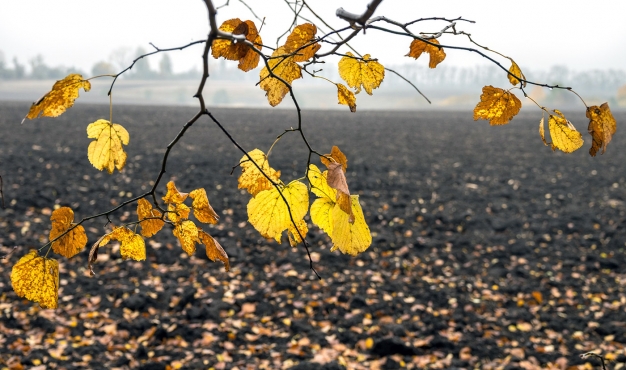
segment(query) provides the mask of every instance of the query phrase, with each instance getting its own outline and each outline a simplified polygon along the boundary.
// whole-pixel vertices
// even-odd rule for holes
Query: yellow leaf
[[[213,209],[209,203],[208,197],[204,188],[200,188],[194,190],[189,193],[189,195],[193,200],[192,206],[194,215],[200,222],[213,224],[217,224],[219,217]]]
[[[515,77],[520,77],[521,79],[526,80],[525,76],[517,64],[512,60],[512,64],[509,70],[510,74],[507,74],[507,76],[512,85],[516,85],[520,83],[520,80]],[[527,85],[526,81],[522,82],[523,87],[526,87]]]
[[[113,231],[103,237],[100,243],[100,247],[104,246],[112,240],[117,240],[120,244],[120,253],[123,259],[127,259],[130,258],[137,261],[141,261],[146,259],[145,241],[140,235],[136,234],[131,230],[125,227],[117,227],[113,226]]]
[[[162,216],[161,212],[153,208],[151,203],[144,198],[138,199],[137,210],[137,214],[140,221],[141,230],[141,234],[145,237],[150,237],[154,235],[161,230],[164,225],[164,221],[160,219],[149,219],[152,218],[161,218]]]
[[[263,175],[264,172],[273,182],[279,182],[280,171],[277,171],[270,167],[267,157],[260,149],[255,149],[247,153],[248,156],[244,156],[240,159],[240,165],[242,172],[238,180],[238,189],[246,189],[253,197],[261,191],[273,188],[272,182]],[[248,155],[253,160],[249,160]],[[260,168],[263,172],[263,173],[258,169]]]
[[[311,185],[311,191],[319,197],[325,197],[330,199],[334,202],[336,198],[336,191],[329,186],[327,180],[327,175],[328,171],[323,172],[314,164],[310,164],[309,167],[308,177]]]
[[[356,99],[355,94],[350,91],[346,86],[338,82],[336,85],[338,89],[338,104],[346,105],[349,106],[351,112],[356,112]]]
[[[188,206],[183,203],[178,204],[168,204],[168,211],[167,215],[168,219],[174,223],[178,223],[184,220],[188,219],[191,210]]]
[[[28,254],[24,255],[13,267],[10,276],[14,291],[19,297],[23,297],[31,301],[36,302],[43,308],[57,308],[58,302],[59,272],[59,268],[58,261],[38,256],[37,250],[31,250]]]
[[[87,241],[87,237],[83,226],[80,225],[75,227],[69,232],[52,243],[52,248],[54,252],[62,255],[68,258],[72,257],[81,251],[86,245]],[[49,233],[49,240],[54,240],[76,224],[73,223],[74,218],[74,214],[71,208],[67,207],[60,207],[52,212],[50,219],[52,223],[51,229]]]
[[[283,231],[289,228],[292,223],[292,218],[296,222],[304,217],[307,213],[309,204],[308,191],[306,185],[298,181],[294,181],[286,186],[280,186],[280,191],[275,187],[258,193],[255,197],[250,200],[247,206],[249,221],[260,233],[264,238],[276,238],[278,241]]]
[[[284,45],[273,52],[272,57],[268,62],[270,69],[274,75],[284,80],[284,82],[270,75],[267,66],[262,69],[260,73],[260,83],[259,85],[262,90],[266,91],[266,95],[271,106],[277,106],[289,91],[289,87],[293,81],[302,77],[301,68],[294,60],[294,56],[279,57],[282,55],[290,54],[286,51]],[[285,81],[289,86],[284,83]]]
[[[129,142],[129,135],[125,128],[118,124],[113,124],[104,119],[100,119],[88,125],[87,130],[88,138],[97,139],[91,142],[88,148],[88,157],[91,164],[96,168],[100,170],[106,169],[111,175],[115,169],[122,170],[126,164],[127,155],[124,151],[122,145],[127,145]]]
[[[286,53],[291,53],[298,52],[294,57],[294,62],[304,62],[308,60],[320,49],[321,45],[318,42],[312,43],[315,39],[315,35],[317,32],[317,28],[314,24],[307,23],[296,26],[288,37],[284,46]],[[311,44],[309,45],[303,48],[303,46],[308,44]]]
[[[328,166],[327,178],[327,182],[330,187],[337,190],[336,201],[341,209],[349,215],[349,219],[351,223],[354,221],[351,204],[349,191],[345,174],[342,170],[341,164],[337,163],[330,163]]]
[[[550,115],[548,124],[552,141],[552,150],[559,149],[566,153],[570,153],[580,148],[583,144],[582,134],[576,130],[570,121],[566,119],[564,115],[559,110],[553,110],[557,115]]]
[[[587,108],[586,115],[589,120],[588,131],[592,138],[592,146],[589,152],[591,156],[595,156],[600,148],[602,149],[601,154],[605,153],[607,145],[611,140],[616,131],[616,122],[607,103],[603,103],[600,107],[596,106],[591,106]]]
[[[491,86],[485,86],[482,90],[481,100],[474,109],[474,120],[482,119],[489,120],[491,125],[500,125],[507,124],[513,117],[519,113],[522,105],[521,101],[513,94],[502,89]]]
[[[539,134],[545,146],[549,145],[546,140],[545,137],[545,127],[544,123],[545,119],[545,116],[542,116],[542,119],[540,120],[539,127]]]
[[[416,59],[424,52],[428,53],[430,57],[429,64],[429,68],[434,68],[445,59],[446,55],[442,47],[438,47],[427,43],[419,39],[414,39],[410,45],[410,51],[406,56],[412,57]],[[429,42],[439,45],[440,43],[435,39],[430,39]]]
[[[290,245],[293,247],[302,242],[303,239],[300,237],[306,237],[308,230],[307,222],[301,219],[296,221],[297,230],[292,223],[290,223],[287,234]]]
[[[53,85],[52,90],[45,95],[35,103],[33,103],[26,118],[33,119],[43,116],[50,117],[57,117],[73,106],[75,100],[79,95],[79,89],[83,88],[86,93],[92,88],[90,82],[86,80],[79,74],[70,74],[63,79],[58,81]]]
[[[218,259],[224,263],[225,270],[228,272],[230,268],[229,260],[228,256],[222,247],[212,236],[205,232],[199,229],[198,234],[199,241],[206,246],[206,256],[214,262]]]
[[[198,239],[199,232],[196,226],[192,221],[188,220],[184,220],[176,225],[173,231],[174,236],[177,237],[180,243],[183,250],[190,256],[194,254],[196,249],[195,244]]]
[[[354,216],[354,222],[350,222],[349,218],[350,216],[337,205],[333,208],[331,217],[333,225],[332,233],[330,236],[333,243],[332,251],[339,249],[342,253],[349,254],[354,256],[366,250],[371,245],[372,239],[370,231],[365,221],[361,207],[358,200],[358,195],[351,195],[352,212]]]
[[[239,60],[239,64],[238,68],[246,72],[252,69],[256,68],[260,59],[260,55],[254,51],[247,45],[241,42],[235,43],[231,40],[223,39],[218,39],[213,41],[212,48],[212,54],[215,59],[222,57],[229,60]],[[260,47],[262,44],[262,40],[253,21],[248,20],[244,22],[237,18],[225,21],[219,28],[220,30],[231,33],[234,35],[245,35],[246,39],[251,42]]]
[[[167,191],[166,195],[162,198],[165,203],[175,204],[179,204],[183,202],[187,199],[188,195],[188,193],[181,193],[176,187],[173,181],[169,181],[167,184]]]
[[[363,60],[360,60],[354,57],[352,53],[348,52],[339,62],[339,73],[342,79],[346,82],[349,87],[355,88],[357,95],[361,90],[361,85],[369,95],[372,95],[372,90],[379,87],[384,78],[385,71],[383,66],[376,61],[371,61],[369,54],[364,55]]]
[[[365,346],[368,350],[372,348],[374,345],[374,340],[370,337],[368,337],[365,342]]]
[[[318,227],[325,232],[331,237],[333,230],[333,225],[332,212],[335,207],[336,203],[333,198],[324,197],[320,197],[313,202],[310,209],[311,221]]]
[[[331,153],[320,156],[320,159],[323,164],[328,167],[331,162],[328,158],[329,157],[335,162],[341,164],[341,167],[344,173],[347,171],[348,161],[346,155],[336,146],[331,147]]]

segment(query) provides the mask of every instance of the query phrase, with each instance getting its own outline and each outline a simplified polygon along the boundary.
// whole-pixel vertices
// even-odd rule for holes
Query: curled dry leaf
[[[141,235],[145,237],[150,237],[156,234],[161,230],[165,223],[162,219],[162,214],[159,210],[153,209],[152,204],[144,198],[138,199],[137,208],[137,214],[140,221]]]
[[[587,108],[586,115],[589,120],[588,131],[592,138],[592,146],[589,152],[591,156],[595,156],[601,147],[601,154],[604,154],[608,145],[616,131],[616,122],[607,103],[604,103],[600,106],[591,106]]]
[[[354,222],[350,198],[350,193],[344,171],[343,172],[341,164],[332,162],[334,163],[328,163],[327,182],[330,187],[337,190],[336,201],[341,209],[349,216],[350,223]]]
[[[566,119],[564,115],[559,110],[553,110],[557,115],[550,115],[548,124],[552,141],[552,150],[559,149],[566,153],[570,153],[580,148],[583,144],[582,134],[576,130],[570,121]]]
[[[56,82],[53,86],[51,90],[35,103],[33,103],[28,113],[24,119],[35,119],[41,116],[50,117],[57,117],[73,106],[75,100],[79,95],[79,89],[83,88],[86,93],[92,88],[90,82],[86,80],[79,74],[70,74],[63,79]]]
[[[520,79],[526,80],[525,76],[517,64],[512,60],[512,64],[509,70],[510,75],[509,73],[507,76],[512,85],[516,85],[520,83],[520,81],[517,77],[522,78]],[[526,87],[527,85],[526,81],[522,82],[523,87]]]
[[[183,250],[190,256],[194,254],[196,249],[195,245],[198,240],[198,236],[199,232],[194,222],[189,220],[183,220],[175,225],[173,232],[173,234],[179,241]]]
[[[277,171],[270,167],[267,157],[259,148],[248,152],[248,156],[243,156],[239,161],[242,172],[238,180],[238,189],[245,189],[253,196],[264,190],[271,189],[273,186],[271,181],[278,182],[280,177],[280,171]]]
[[[271,59],[268,60],[269,71],[266,65],[260,72],[260,81],[259,85],[262,90],[266,91],[266,95],[271,106],[277,106],[289,91],[290,86],[293,81],[302,77],[301,67],[295,61],[293,56],[279,57],[289,54],[286,50],[284,45],[274,51]],[[283,81],[270,75],[270,69],[275,76],[282,79]]]
[[[295,62],[304,62],[310,59],[320,49],[321,45],[314,41],[317,28],[314,24],[308,23],[297,25],[288,37],[285,43],[285,52],[290,53],[296,52],[294,59]]]
[[[339,73],[342,79],[346,82],[349,87],[355,88],[357,95],[361,90],[361,86],[370,95],[372,95],[372,90],[379,87],[384,78],[385,72],[384,67],[376,61],[370,59],[370,53],[363,56],[362,60],[355,58],[353,54],[347,51],[346,56],[343,56],[339,62]]]
[[[340,83],[336,84],[338,91],[338,104],[346,105],[349,106],[351,112],[356,112],[356,98],[354,93],[349,90],[346,86]]]
[[[84,228],[80,225],[76,226],[73,222],[74,218],[74,213],[70,207],[60,207],[52,212],[50,219],[52,224],[49,234],[49,240],[53,240],[65,233],[67,233],[52,243],[52,248],[54,252],[62,255],[65,257],[70,258],[77,254],[86,246],[87,238]],[[72,230],[68,230],[73,227],[75,227]]]
[[[415,58],[416,60],[424,52],[428,53],[430,57],[429,64],[429,68],[434,68],[445,59],[446,55],[442,47],[435,46],[425,42],[419,39],[414,39],[410,45],[410,51],[406,56]],[[430,39],[429,42],[433,44],[440,45],[437,39]]]
[[[482,119],[489,120],[490,125],[500,125],[507,124],[513,117],[519,113],[522,105],[521,101],[513,94],[508,91],[490,86],[485,86],[482,90],[480,101],[474,109],[474,120]]]
[[[194,215],[200,222],[213,224],[217,224],[219,217],[209,203],[208,197],[204,188],[200,188],[194,190],[189,193],[189,195],[193,200],[192,206]]]
[[[10,275],[12,285],[15,292],[19,297],[23,297],[31,301],[36,302],[43,308],[57,308],[58,304],[59,270],[59,266],[58,261],[39,256],[36,250],[31,250],[28,254],[24,255],[13,267]]]
[[[341,164],[342,169],[344,173],[347,171],[348,161],[346,155],[336,146],[331,147],[331,153],[325,154],[324,156],[320,156],[320,159],[323,164],[328,167],[330,163],[334,162]],[[334,161],[331,161],[328,159],[329,157]]]
[[[249,221],[260,233],[264,238],[275,238],[279,243],[281,240],[282,232],[288,229],[292,223],[292,218],[296,222],[304,218],[308,210],[309,202],[308,191],[307,187],[304,183],[297,181],[293,181],[285,186],[279,186],[280,190],[276,187],[260,192],[253,198],[249,202],[247,206]]]
[[[167,191],[166,195],[162,198],[165,203],[172,204],[179,204],[185,201],[188,197],[188,193],[181,193],[176,187],[174,181],[169,181],[166,186],[167,186]]]
[[[97,140],[91,142],[88,148],[88,158],[91,164],[100,171],[106,169],[109,174],[113,173],[115,168],[121,171],[125,166],[127,155],[124,151],[122,145],[127,145],[129,142],[129,134],[125,128],[118,124],[113,124],[104,119],[100,119],[88,125],[87,130],[88,138]]]
[[[120,253],[123,259],[127,259],[130,258],[137,261],[141,261],[146,259],[146,251],[144,239],[140,235],[136,234],[131,230],[125,227],[117,227],[113,226],[113,231],[103,237],[98,246],[104,246],[112,240],[117,240],[120,244]]]
[[[260,59],[260,55],[244,43],[240,42],[236,43],[231,40],[225,39],[218,39],[213,41],[212,48],[212,54],[215,59],[222,57],[228,60],[239,60],[238,68],[246,72],[257,67],[258,63]],[[244,35],[247,40],[258,46],[262,45],[262,41],[253,21],[247,20],[243,22],[237,18],[224,21],[219,28],[222,31],[229,32],[235,35]]]
[[[90,272],[90,276],[94,276],[96,275],[93,269],[93,266],[97,260],[98,254],[99,249],[101,241],[104,239],[105,235],[103,235],[93,244],[90,250],[88,258],[88,268]]]
[[[228,272],[230,268],[229,260],[228,256],[222,247],[212,236],[198,228],[198,237],[200,242],[205,245],[206,249],[206,254],[208,258],[214,262],[217,260],[219,260],[223,262],[225,269]]]

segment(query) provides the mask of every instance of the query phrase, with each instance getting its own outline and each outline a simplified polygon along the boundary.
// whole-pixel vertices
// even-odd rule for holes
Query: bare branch
[[[399,77],[411,85],[429,104],[433,104],[431,102],[418,88],[409,80],[394,70],[387,68],[384,69],[386,70],[397,75]]]
[[[366,23],[374,13],[376,9],[382,2],[382,0],[372,0],[372,2],[367,6],[367,10],[361,15],[357,15],[346,11],[342,8],[337,9],[336,14],[338,17],[347,21],[355,28],[357,23],[360,27],[358,28],[363,28],[366,24]]]

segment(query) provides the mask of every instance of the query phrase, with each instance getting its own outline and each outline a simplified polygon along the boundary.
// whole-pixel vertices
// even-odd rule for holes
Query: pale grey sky
[[[453,18],[459,16],[477,21],[477,25],[460,22],[457,28],[471,33],[478,42],[513,57],[523,69],[546,69],[553,65],[564,65],[574,70],[626,68],[626,29],[623,25],[623,16],[626,12],[626,0],[523,0],[516,2],[497,0],[443,0],[437,1],[385,0],[376,13],[401,22],[432,16]],[[202,0],[109,0],[105,1],[77,0],[0,0],[0,48],[8,62],[16,56],[24,65],[37,54],[43,55],[48,65],[76,66],[88,72],[96,61],[108,60],[114,50],[125,47],[133,51],[139,46],[150,50],[149,41],[162,48],[177,46],[204,38],[208,32],[207,13]],[[409,39],[401,36],[390,37],[379,32],[372,31],[351,43],[362,54],[368,53],[388,65],[413,61],[404,56],[408,51]],[[261,33],[265,44],[275,45],[277,36],[287,28],[293,17],[284,0],[245,0],[260,17],[268,17]],[[309,4],[334,27],[343,27],[346,23],[335,16],[335,9],[340,6],[353,13],[361,13],[370,0],[308,0]],[[176,71],[184,71],[200,63],[201,45],[189,50],[170,54]],[[219,22],[235,17],[257,21],[239,0],[230,0],[231,5],[219,10]],[[466,66],[486,62],[477,55],[449,50],[445,65]],[[445,23],[424,22],[412,27],[413,32],[437,32]],[[440,39],[442,44],[468,46],[461,37],[445,36]],[[151,59],[151,66],[157,67],[159,55]],[[426,59],[413,62],[426,65]],[[217,0],[216,4],[222,4],[227,0]],[[305,17],[313,17],[305,11]]]

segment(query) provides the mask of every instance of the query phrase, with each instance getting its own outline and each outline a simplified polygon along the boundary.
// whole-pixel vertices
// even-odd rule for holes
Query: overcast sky
[[[454,18],[460,16],[478,22],[474,24],[459,22],[457,29],[469,32],[479,42],[514,58],[523,69],[546,69],[553,65],[564,65],[574,70],[626,68],[626,29],[623,18],[626,13],[626,0],[525,0],[514,2],[499,0],[449,0],[429,1],[407,0],[385,0],[375,13],[402,22],[433,16]],[[135,51],[138,45],[150,50],[149,41],[162,48],[177,46],[205,38],[208,30],[206,9],[202,0],[113,0],[101,1],[79,0],[0,0],[0,49],[8,63],[15,56],[24,64],[40,53],[48,65],[75,66],[89,72],[93,64],[101,60],[110,61],[112,52],[124,48]],[[368,53],[388,65],[412,61],[404,56],[408,51],[409,39],[401,36],[390,36],[372,30],[351,43],[363,54]],[[266,23],[261,32],[265,44],[276,46],[276,37],[289,26],[293,17],[284,0],[246,0],[260,18],[266,17]],[[308,0],[309,4],[334,27],[343,27],[345,23],[334,15],[338,5],[354,13],[362,13],[369,0]],[[189,50],[170,54],[177,73],[200,65],[201,45]],[[259,22],[239,0],[230,0],[230,6],[219,9],[218,22],[236,17],[254,20],[258,27]],[[467,66],[486,62],[477,55],[449,50],[445,64]],[[413,32],[437,32],[445,23],[424,22],[412,27]],[[460,36],[445,36],[440,39],[442,44],[468,45]],[[151,65],[156,68],[160,55],[151,59]],[[313,17],[309,12],[303,12],[306,17]],[[222,4],[227,0],[217,0],[216,4]],[[413,62],[426,64],[425,59]]]

